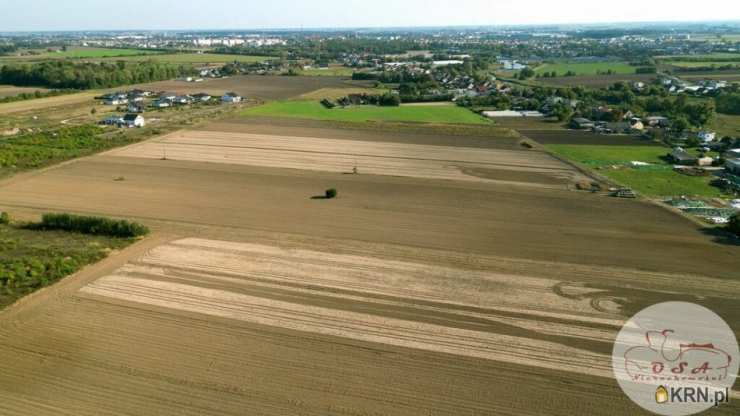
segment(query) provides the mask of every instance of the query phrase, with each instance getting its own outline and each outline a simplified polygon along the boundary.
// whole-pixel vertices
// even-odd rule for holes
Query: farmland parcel
[[[738,322],[737,246],[719,245],[688,220],[652,205],[571,191],[580,174],[541,150],[521,146],[522,138],[486,124],[436,125],[373,123],[276,118],[273,113],[208,124],[0,183],[0,208],[31,216],[50,210],[115,215],[150,224],[155,235],[0,313],[0,351],[6,363],[0,376],[0,413],[45,415],[114,413],[192,415],[296,414],[319,415],[373,414],[394,415],[439,414],[640,414],[610,377],[611,343],[625,318],[644,306],[663,300],[688,300],[710,305],[728,321]],[[252,95],[290,96],[307,93],[306,84],[281,84],[275,91],[259,90],[261,78],[249,85]],[[334,186],[340,195],[332,200],[313,198]],[[713,414],[733,414],[739,411],[734,401]]]

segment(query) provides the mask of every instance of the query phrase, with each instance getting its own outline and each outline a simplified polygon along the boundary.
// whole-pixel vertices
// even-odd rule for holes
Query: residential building
[[[123,118],[123,125],[127,127],[145,127],[145,121],[144,117],[139,114],[128,113]]]
[[[221,99],[223,103],[238,103],[242,101],[242,97],[236,93],[232,92],[231,92],[224,94]]]
[[[123,123],[123,118],[120,116],[116,115],[112,115],[112,116],[107,117],[100,122],[100,124],[105,125],[119,125]]]
[[[716,138],[716,134],[715,132],[707,131],[700,131],[697,135],[698,138],[701,142],[706,143],[714,141]]]

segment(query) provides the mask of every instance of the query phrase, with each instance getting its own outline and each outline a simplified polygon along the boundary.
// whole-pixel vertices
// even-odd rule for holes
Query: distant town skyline
[[[63,2],[56,0],[0,0],[0,32],[25,31],[106,30],[167,30],[321,28],[515,25],[576,24],[622,22],[691,22],[720,20],[725,21],[740,20],[740,2],[728,0],[705,0],[700,7],[677,7],[673,0],[624,0],[606,6],[602,3],[585,0],[566,0],[557,2],[533,0],[526,3],[516,0],[383,0],[367,1],[345,0],[325,0],[320,2],[291,0],[274,0],[269,2],[246,0],[212,0],[208,2],[188,2],[169,0],[130,0],[119,6],[106,2],[91,0],[71,0]]]

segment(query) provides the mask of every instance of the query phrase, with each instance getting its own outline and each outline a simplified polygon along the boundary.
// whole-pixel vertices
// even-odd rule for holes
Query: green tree
[[[731,218],[728,224],[728,229],[735,234],[739,236],[740,236],[740,214],[736,212]]]

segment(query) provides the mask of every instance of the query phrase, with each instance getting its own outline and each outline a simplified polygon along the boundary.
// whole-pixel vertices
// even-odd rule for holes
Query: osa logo
[[[625,393],[636,403],[647,410],[661,415],[676,416],[692,415],[729,401],[730,391],[737,375],[740,358],[737,342],[731,329],[720,317],[702,306],[681,302],[669,302],[652,306],[638,313],[625,324],[616,339],[613,351],[612,364],[615,377]]]
[[[733,358],[725,351],[715,347],[713,343],[700,344],[696,343],[684,344],[674,335],[675,331],[669,329],[661,331],[645,331],[645,345],[631,347],[624,352],[625,369],[633,380],[648,380],[665,381],[669,380],[714,381],[725,380],[728,376],[728,370]]]

